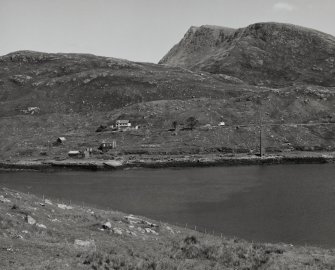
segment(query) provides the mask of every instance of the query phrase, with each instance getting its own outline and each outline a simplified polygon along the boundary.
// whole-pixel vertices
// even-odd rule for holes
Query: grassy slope
[[[147,226],[143,224],[133,226],[125,218],[125,214],[119,212],[98,210],[74,205],[72,209],[62,209],[58,207],[56,202],[46,203],[40,198],[6,189],[0,189],[0,200],[7,199],[7,202],[0,202],[0,269],[154,269],[332,269],[335,262],[335,254],[333,250],[326,250],[310,247],[297,247],[281,244],[263,244],[251,243],[238,239],[230,239],[218,237],[158,222],[158,227],[153,229],[156,233],[143,231]],[[37,223],[45,225],[47,228],[40,228],[36,224],[30,225],[24,220],[27,215],[33,217]],[[82,247],[75,244],[76,240],[91,241],[90,246]],[[102,230],[102,226],[108,220],[111,224],[112,229]],[[122,234],[115,233],[117,228]]]
[[[0,118],[0,134],[2,138],[0,142],[0,159],[21,159],[27,157],[42,158],[59,157],[66,158],[68,150],[81,149],[88,147],[96,149],[102,141],[116,140],[119,151],[135,152],[141,150],[145,150],[150,152],[182,154],[194,152],[216,152],[223,148],[247,152],[257,150],[259,142],[258,130],[259,110],[258,100],[262,99],[263,122],[275,124],[324,122],[329,123],[335,123],[335,114],[331,111],[334,103],[334,90],[329,89],[320,96],[320,89],[312,88],[307,92],[305,88],[294,92],[290,89],[278,91],[265,91],[261,92],[245,91],[243,95],[237,97],[222,99],[196,98],[188,100],[162,100],[135,104],[108,112],[77,113],[69,114],[59,113],[36,115],[22,115]],[[268,126],[264,127],[264,134],[265,144],[270,150],[281,151],[294,148],[298,150],[312,150],[312,146],[318,150],[331,151],[335,150],[335,124],[314,126],[298,126],[290,125]],[[110,131],[98,133],[94,131],[101,125],[112,125],[117,118],[131,119],[134,124],[138,124],[143,127],[137,131],[114,133]],[[200,122],[193,131],[183,129],[186,125],[186,119],[191,116],[195,116]],[[65,136],[67,141],[63,146],[51,146],[58,136]],[[227,122],[227,127],[207,128],[206,123],[216,126],[219,121]],[[178,121],[177,132],[170,131],[172,121]],[[39,153],[47,151],[48,156],[42,157]],[[155,149],[145,146],[155,144]],[[95,157],[101,157],[101,153],[97,153]],[[236,128],[237,124],[246,127]]]
[[[20,51],[0,57],[0,81],[0,116],[9,116],[22,114],[21,110],[27,109],[27,107],[40,107],[40,114],[53,113],[63,113],[101,111],[108,111],[128,105],[152,100],[187,99],[194,97],[222,97],[227,93],[240,90],[236,86],[227,84],[206,74],[201,75],[187,70],[146,63],[137,63],[119,59],[80,54],[49,54],[26,51]]]

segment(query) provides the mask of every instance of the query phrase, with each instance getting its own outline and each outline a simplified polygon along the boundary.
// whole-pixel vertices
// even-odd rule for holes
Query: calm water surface
[[[286,165],[264,166],[227,167],[139,170],[130,170],[107,172],[82,172],[66,171],[50,173],[30,172],[0,173],[0,185],[21,191],[74,202],[79,204],[83,203],[106,209],[114,209],[129,213],[137,214],[173,223],[194,225],[229,236],[235,236],[254,241],[269,242],[283,242],[297,244],[304,244],[328,247],[335,247],[335,164],[314,164],[312,165]]]

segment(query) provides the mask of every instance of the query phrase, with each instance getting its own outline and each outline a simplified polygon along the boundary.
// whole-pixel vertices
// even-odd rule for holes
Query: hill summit
[[[196,71],[205,71],[215,74],[224,74],[239,78],[249,84],[279,87],[302,83],[307,84],[326,86],[335,86],[335,37],[315,30],[294,25],[277,23],[257,23],[244,28],[236,29],[206,25],[198,27],[191,26],[181,41],[177,44],[161,59],[159,63],[174,66],[178,66]]]

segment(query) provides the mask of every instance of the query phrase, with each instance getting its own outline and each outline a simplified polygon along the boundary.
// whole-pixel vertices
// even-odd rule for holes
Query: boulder
[[[159,234],[155,231],[149,228],[145,228],[146,233],[151,233],[152,234],[157,235]]]
[[[64,210],[69,210],[73,209],[73,207],[63,204],[57,204],[58,207]]]
[[[23,85],[25,84],[33,78],[27,75],[12,75],[14,76],[10,77],[10,80],[15,83],[19,85]]]
[[[175,234],[174,230],[170,227],[168,226],[166,226],[166,230],[170,232],[171,234]]]
[[[45,204],[52,205],[52,202],[50,200],[46,199],[44,201]]]
[[[121,235],[123,234],[122,230],[119,228],[113,228],[112,230],[114,234]]]
[[[40,228],[46,229],[47,228],[44,224],[36,223],[36,226]]]
[[[29,215],[28,214],[25,218],[26,222],[31,225],[34,225],[36,222],[36,220],[32,217]]]
[[[83,250],[86,251],[95,251],[96,249],[95,241],[93,240],[85,240],[75,239],[74,243],[74,247],[77,249]]]
[[[55,222],[59,222],[61,221],[56,218],[55,218],[50,221]]]
[[[11,203],[11,201],[3,196],[4,195],[0,195],[0,202],[5,203]]]
[[[131,224],[140,224],[147,227],[158,227],[158,225],[145,220],[138,217],[131,215],[127,215],[129,216],[125,216],[125,219]]]
[[[142,228],[141,227],[137,227],[137,230],[140,232],[144,234],[145,233],[147,232]]]
[[[111,223],[109,221],[107,222],[102,225],[103,229],[111,229],[112,227]]]

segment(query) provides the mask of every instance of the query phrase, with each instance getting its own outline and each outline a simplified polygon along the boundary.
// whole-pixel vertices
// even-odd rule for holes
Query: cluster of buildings
[[[131,122],[129,121],[131,120],[125,120],[119,119],[121,120],[116,120],[115,124],[110,127],[114,130],[120,131],[131,130],[136,130],[140,127],[139,126],[135,126],[133,127]],[[74,158],[88,158],[93,153],[93,149],[91,148],[87,148],[84,150],[72,150],[68,152],[68,156]],[[98,150],[105,152],[106,151],[113,149],[115,149],[117,146],[116,140],[113,140],[109,142],[102,142],[98,148]],[[64,137],[58,137],[56,141],[52,144],[54,145],[58,145],[62,144],[66,142],[66,138]],[[219,121],[218,126],[224,126],[227,124],[224,122],[220,122]]]
[[[115,127],[118,129],[131,128],[131,126],[132,126],[130,121],[128,120],[116,120]]]
[[[93,149],[91,148],[87,148],[84,150],[72,150],[68,152],[68,156],[74,158],[89,158],[92,153],[93,153]],[[116,120],[115,124],[111,127],[114,128],[120,131],[121,130],[127,130],[138,129],[138,126],[132,127],[131,121],[127,120]],[[111,142],[102,142],[98,148],[98,150],[102,151],[106,151],[117,148],[116,140],[112,140]],[[67,141],[65,137],[58,137],[56,141],[52,144],[55,146],[63,144]]]

